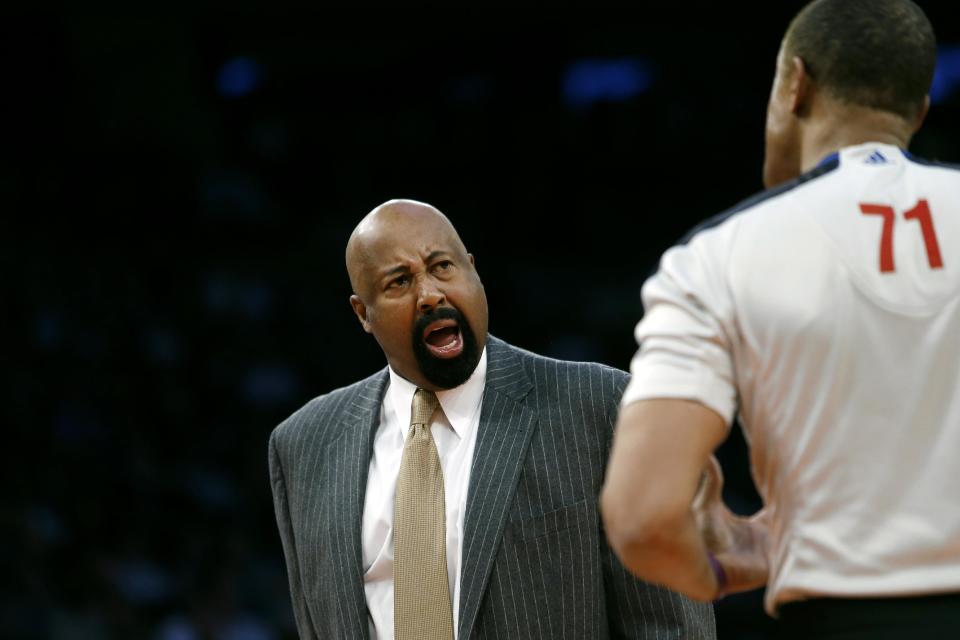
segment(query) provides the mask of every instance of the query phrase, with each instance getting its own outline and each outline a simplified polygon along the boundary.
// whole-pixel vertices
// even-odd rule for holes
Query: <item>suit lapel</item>
[[[366,384],[361,385],[355,397],[345,405],[341,421],[342,435],[328,446],[325,463],[331,471],[328,477],[332,499],[328,501],[329,510],[325,515],[327,523],[335,523],[331,528],[332,538],[329,542],[333,555],[334,584],[330,585],[336,592],[338,614],[346,631],[352,631],[347,637],[368,639],[369,630],[363,579],[361,525],[373,436],[379,424],[381,402],[389,377],[386,369]]]
[[[487,342],[488,368],[466,508],[463,543],[459,617],[459,639],[467,640],[472,632],[503,532],[529,440],[535,425],[536,414],[521,402],[532,387],[521,365],[517,350],[490,335]]]

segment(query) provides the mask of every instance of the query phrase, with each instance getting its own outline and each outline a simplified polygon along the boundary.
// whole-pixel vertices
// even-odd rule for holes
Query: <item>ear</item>
[[[365,332],[370,333],[372,332],[367,316],[367,310],[365,305],[356,294],[350,296],[350,303],[356,316],[357,317]]]
[[[923,103],[916,116],[913,123],[913,127],[911,133],[916,133],[921,127],[930,108],[930,99],[928,94],[924,99]]]
[[[475,259],[473,255],[474,254],[468,253],[467,256],[471,265],[475,267]]]
[[[807,72],[805,64],[799,56],[793,56],[790,62],[790,69],[789,90],[791,97],[791,113],[798,115],[803,115],[808,110],[809,104],[813,94],[813,89],[812,80]]]

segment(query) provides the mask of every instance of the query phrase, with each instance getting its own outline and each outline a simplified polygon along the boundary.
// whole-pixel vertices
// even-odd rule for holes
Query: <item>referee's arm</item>
[[[619,416],[605,482],[601,493],[600,508],[610,544],[628,570],[644,580],[660,584],[698,600],[713,600],[718,594],[720,585],[708,558],[706,545],[694,518],[691,506],[703,472],[713,451],[725,438],[728,432],[724,419],[712,410],[696,402],[676,399],[654,399],[634,402],[625,406]]]
[[[632,379],[625,392],[600,501],[601,512],[610,545],[630,571],[647,582],[655,582],[699,600],[712,600],[725,593],[762,586],[767,578],[766,529],[763,517],[741,518],[731,513],[720,500],[720,472],[710,456],[726,437],[736,412],[737,394],[732,349],[737,340],[735,312],[727,276],[732,272],[727,262],[736,239],[736,219],[696,234],[688,243],[665,252],[658,271],[643,287],[644,316],[635,333],[640,348],[631,365]],[[704,471],[712,478],[697,495]]]

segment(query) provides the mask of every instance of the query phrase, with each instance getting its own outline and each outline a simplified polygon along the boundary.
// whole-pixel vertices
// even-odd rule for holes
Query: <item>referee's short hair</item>
[[[784,40],[784,51],[787,60],[797,55],[804,63],[807,72],[818,85],[842,102],[893,112],[911,120],[919,111],[932,82],[936,60],[936,42],[932,26],[921,8],[909,0],[815,0],[800,11],[791,23]]]

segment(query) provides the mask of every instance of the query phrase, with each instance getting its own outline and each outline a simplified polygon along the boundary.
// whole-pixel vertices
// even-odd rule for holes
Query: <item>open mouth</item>
[[[441,319],[427,325],[423,333],[423,340],[427,349],[433,356],[443,359],[453,358],[461,354],[463,350],[463,338],[458,323],[452,319]]]

